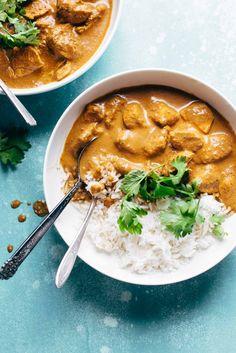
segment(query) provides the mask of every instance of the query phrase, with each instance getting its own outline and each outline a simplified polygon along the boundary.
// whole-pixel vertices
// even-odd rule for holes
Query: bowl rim
[[[121,15],[124,2],[124,0],[112,0],[115,2],[115,6],[113,5],[112,12],[109,25],[105,35],[102,41],[97,49],[87,62],[83,64],[80,68],[71,74],[60,81],[56,81],[36,87],[28,88],[13,88],[11,89],[14,94],[18,96],[29,96],[49,92],[60,88],[68,84],[82,76],[85,73],[92,68],[103,55],[107,49],[110,44],[117,29]],[[4,94],[0,88],[0,95]]]
[[[47,147],[45,155],[43,173],[43,183],[46,202],[48,201],[49,195],[46,181],[47,177],[47,166],[50,153],[54,142],[54,138],[61,123],[65,119],[72,108],[85,96],[90,92],[97,89],[99,93],[99,87],[115,79],[125,76],[134,75],[140,73],[148,73],[176,75],[183,79],[192,80],[204,87],[209,89],[219,97],[236,116],[236,108],[231,101],[227,98],[218,90],[211,85],[193,75],[187,74],[177,70],[173,70],[158,68],[141,68],[139,69],[125,71],[108,77],[94,84],[88,88],[77,97],[74,99],[61,116],[57,122],[50,137]],[[185,275],[180,280],[162,281],[160,284],[156,279],[142,282],[142,276],[146,277],[145,274],[140,276],[140,281],[130,279],[122,278],[113,274],[111,275],[108,270],[101,270],[101,268],[97,268],[83,257],[78,255],[85,263],[99,272],[111,278],[127,283],[139,285],[164,285],[177,283],[199,276],[214,267],[230,254],[236,246],[236,241],[227,251],[220,256],[208,267],[203,270],[192,275]],[[58,233],[68,246],[68,243],[57,228],[59,228],[55,225]],[[124,87],[136,87],[132,84]],[[100,98],[99,94],[96,98]],[[49,205],[50,210],[52,209]]]

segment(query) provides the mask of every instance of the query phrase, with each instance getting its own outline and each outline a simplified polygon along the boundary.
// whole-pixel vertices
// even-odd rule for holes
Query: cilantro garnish
[[[195,180],[191,185],[183,182],[188,179],[188,171],[187,167],[186,158],[181,156],[176,158],[172,163],[172,165],[175,169],[175,173],[170,173],[169,176],[160,175],[153,171],[147,173],[143,171],[138,170],[132,171],[125,176],[122,182],[121,187],[121,191],[130,196],[135,196],[139,194],[144,200],[153,202],[159,198],[161,198],[168,196],[177,196],[179,195],[187,197],[193,197],[199,193],[198,188],[199,183]]]
[[[134,196],[138,194],[139,193],[140,185],[145,178],[147,177],[147,173],[143,172],[145,171],[135,170],[137,171],[132,171],[125,176],[122,182],[121,187],[121,191],[126,194],[130,196]]]
[[[0,45],[4,47],[8,47],[12,48],[17,47],[22,47],[26,45],[38,45],[39,41],[38,35],[40,31],[36,26],[35,22],[27,20],[24,16],[24,8],[22,5],[28,0],[0,0]]]
[[[213,234],[218,238],[222,238],[228,234],[224,231],[224,230],[222,226],[223,223],[225,219],[226,218],[222,215],[213,214],[210,220],[213,225]]]
[[[121,207],[121,211],[120,216],[118,220],[119,227],[122,232],[127,231],[131,234],[141,234],[142,232],[142,225],[139,221],[139,217],[141,217],[147,215],[147,211],[142,208],[135,203],[129,200],[125,197],[122,202]]]
[[[31,146],[31,145],[25,138],[25,132],[17,130],[15,130],[8,134],[4,132],[0,132],[0,162],[5,165],[10,165],[15,166],[20,163],[21,163],[24,158],[25,154],[25,153]]]
[[[166,229],[174,234],[177,239],[191,233],[194,225],[197,223],[202,223],[204,220],[204,218],[198,214],[199,206],[199,200],[195,199],[185,200],[181,199],[177,199],[172,201],[169,208],[165,211],[162,211],[160,217],[161,223],[166,226]]]
[[[186,158],[181,156],[177,158],[171,163],[175,170],[167,176],[158,174],[154,171],[149,172],[139,171],[141,170],[132,171],[126,175],[122,181],[121,190],[125,195],[121,205],[121,212],[118,223],[122,232],[127,231],[132,234],[140,234],[142,230],[142,226],[139,220],[139,216],[143,216],[147,214],[147,212],[133,201],[133,199],[136,195],[146,201],[154,202],[158,199],[169,196],[186,198],[186,199],[190,200],[194,199],[199,192],[198,187],[198,182],[196,181],[190,184],[186,183],[188,179],[188,171]],[[184,236],[192,229],[190,219],[185,225],[185,229],[180,235],[180,231],[175,232],[175,236]],[[194,218],[192,213],[186,210],[185,215],[183,212],[183,216],[187,216],[189,213],[189,217],[196,219],[197,212]],[[169,212],[174,212],[173,203]],[[188,205],[193,207],[193,202]],[[168,228],[173,230],[173,225]],[[177,217],[180,218],[180,213]]]
[[[189,184],[189,171],[187,165],[186,157],[181,156],[172,161],[171,165],[175,168],[168,176],[158,174],[155,170],[148,172],[138,170],[132,171],[126,175],[122,181],[121,190],[125,195],[121,204],[121,212],[118,221],[121,232],[127,231],[132,234],[141,234],[142,228],[139,218],[146,215],[147,211],[134,201],[136,196],[146,201],[153,202],[161,198],[168,197],[174,197],[169,206],[165,211],[161,211],[160,220],[167,230],[174,234],[177,239],[191,233],[194,225],[202,223],[204,219],[199,213],[199,199],[196,198],[199,194],[199,188],[200,180],[195,180]],[[218,215],[214,215],[210,218],[213,225],[213,234],[219,238],[225,235],[222,226],[222,222],[224,221],[224,217]]]

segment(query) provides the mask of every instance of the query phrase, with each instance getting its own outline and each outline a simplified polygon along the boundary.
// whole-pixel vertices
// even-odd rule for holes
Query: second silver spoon
[[[73,268],[77,257],[81,242],[85,233],[90,219],[94,209],[96,205],[96,200],[97,199],[93,198],[85,218],[82,224],[78,233],[74,239],[63,258],[60,264],[56,275],[55,282],[57,288],[61,288],[65,283],[69,277],[71,272]]]

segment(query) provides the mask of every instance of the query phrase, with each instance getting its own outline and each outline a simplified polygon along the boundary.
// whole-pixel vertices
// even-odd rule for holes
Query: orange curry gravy
[[[94,137],[99,136],[87,149],[81,161],[81,174],[83,179],[87,172],[91,171],[94,177],[98,176],[99,163],[112,163],[118,173],[123,175],[134,169],[150,169],[157,163],[163,164],[165,169],[170,170],[171,161],[179,155],[186,156],[190,171],[190,180],[201,179],[200,191],[213,194],[234,210],[236,210],[236,137],[228,122],[213,109],[195,97],[178,90],[159,86],[144,86],[136,88],[124,89],[101,98],[87,106],[74,124],[67,138],[61,158],[61,163],[65,171],[69,173],[69,185],[73,185],[77,174],[77,154],[83,145]],[[82,191],[78,199],[86,199]]]

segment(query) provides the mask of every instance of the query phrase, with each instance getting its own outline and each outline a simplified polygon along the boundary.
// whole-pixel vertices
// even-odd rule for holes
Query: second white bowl
[[[80,68],[73,73],[62,80],[61,81],[57,81],[37,87],[20,89],[11,89],[15,94],[20,96],[23,95],[31,95],[48,92],[61,87],[69,83],[83,75],[86,72],[96,63],[103,54],[107,48],[110,43],[117,28],[122,8],[123,0],[113,0],[113,5],[111,18],[109,27],[105,36],[101,44],[97,50],[91,58]]]

